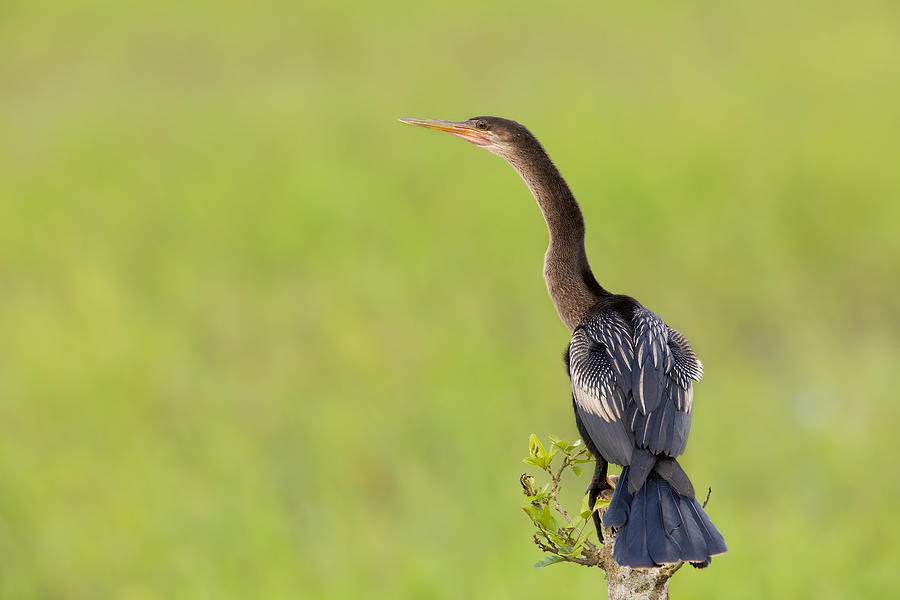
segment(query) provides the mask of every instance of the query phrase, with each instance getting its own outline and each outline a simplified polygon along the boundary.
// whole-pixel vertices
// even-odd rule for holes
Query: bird
[[[704,368],[684,336],[631,296],[613,293],[602,287],[591,270],[585,248],[585,224],[582,212],[570,188],[538,139],[524,126],[515,121],[493,116],[478,116],[464,121],[400,118],[402,122],[452,134],[500,156],[517,171],[532,192],[547,225],[550,239],[542,267],[546,285],[558,316],[572,334],[564,358],[571,385],[571,396],[577,428],[595,462],[595,470],[587,491],[592,508],[601,491],[615,489],[602,521],[596,510],[592,519],[601,542],[604,526],[617,533],[612,557],[620,566],[644,569],[685,561],[700,569],[709,565],[712,557],[728,551],[723,537],[699,503],[690,480],[677,459],[685,450],[693,413],[693,383],[701,380]],[[607,476],[609,462],[623,467],[615,487]]]

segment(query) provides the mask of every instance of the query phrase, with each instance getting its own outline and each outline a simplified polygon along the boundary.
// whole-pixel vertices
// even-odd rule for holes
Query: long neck
[[[559,171],[541,146],[536,141],[534,146],[506,159],[515,168],[531,190],[541,210],[549,230],[549,246],[545,256],[544,274],[549,293],[561,319],[570,331],[577,327],[588,310],[600,299],[610,294],[598,284],[592,272],[586,255],[584,243],[585,229],[583,216],[575,198]]]

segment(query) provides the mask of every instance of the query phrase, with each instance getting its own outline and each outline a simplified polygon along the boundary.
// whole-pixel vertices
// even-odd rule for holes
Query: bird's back
[[[683,335],[665,325],[661,318],[629,296],[615,295],[602,299],[588,312],[574,332],[569,350],[569,370],[576,410],[597,449],[608,461],[622,465],[630,465],[632,452],[640,447],[653,454],[676,457],[684,451],[690,429],[692,406],[692,381],[702,377],[702,368]]]

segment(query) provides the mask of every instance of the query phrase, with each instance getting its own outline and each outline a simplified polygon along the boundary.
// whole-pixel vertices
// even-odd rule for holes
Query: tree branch
[[[606,573],[609,600],[668,600],[668,580],[684,565],[680,562],[651,569],[633,569],[618,565],[612,557],[617,532],[606,529],[603,542],[598,545],[588,539],[594,530],[591,517],[594,510],[599,511],[601,518],[607,509],[612,492],[606,489],[593,507],[587,506],[587,496],[583,499],[576,523],[558,500],[564,474],[570,469],[579,477],[582,463],[593,462],[580,440],[573,443],[550,436],[550,451],[546,450],[536,436],[532,435],[529,443],[530,453],[523,461],[539,468],[549,476],[550,481],[538,490],[535,485],[535,478],[523,472],[520,480],[527,503],[522,508],[538,530],[533,536],[534,544],[547,555],[534,566],[540,568],[559,562],[569,562],[588,567],[598,567]],[[560,466],[554,470],[551,466],[556,455],[561,453],[563,457]],[[565,519],[565,524],[560,527],[550,508]],[[617,477],[611,475],[610,482],[615,485]]]

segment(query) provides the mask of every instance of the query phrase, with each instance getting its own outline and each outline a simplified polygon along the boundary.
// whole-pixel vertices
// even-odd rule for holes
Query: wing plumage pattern
[[[702,366],[683,335],[668,327],[656,314],[634,302],[625,308],[599,307],[588,314],[574,333],[570,347],[570,373],[576,407],[595,444],[608,461],[628,465],[634,448],[645,448],[654,454],[663,454],[675,457],[684,452],[690,427],[692,407],[692,382],[702,378]]]
[[[671,356],[667,348],[668,335],[666,326],[658,316],[642,307],[635,311],[633,321],[634,325],[633,342],[635,346],[635,367],[632,372],[632,391],[642,413],[646,415],[658,407],[665,390],[665,373],[671,366]]]
[[[629,464],[635,440],[627,428],[627,407],[631,399],[630,383],[633,354],[630,326],[619,314],[612,312],[590,314],[574,332],[569,351],[569,367],[576,410],[596,446],[606,460],[618,464]]]
[[[630,371],[633,354],[628,341],[630,334],[627,324],[615,313],[601,318],[575,330],[570,347],[570,372],[576,401],[581,408],[590,414],[598,416],[606,422],[620,420],[624,417],[629,388],[622,385]]]
[[[678,389],[674,390],[677,395],[676,402],[676,408],[684,412],[690,413],[692,409],[692,381],[701,381],[703,374],[702,364],[694,353],[685,337],[676,330],[668,328],[669,340],[669,348],[674,359],[672,367],[668,373],[671,380],[678,384]]]

